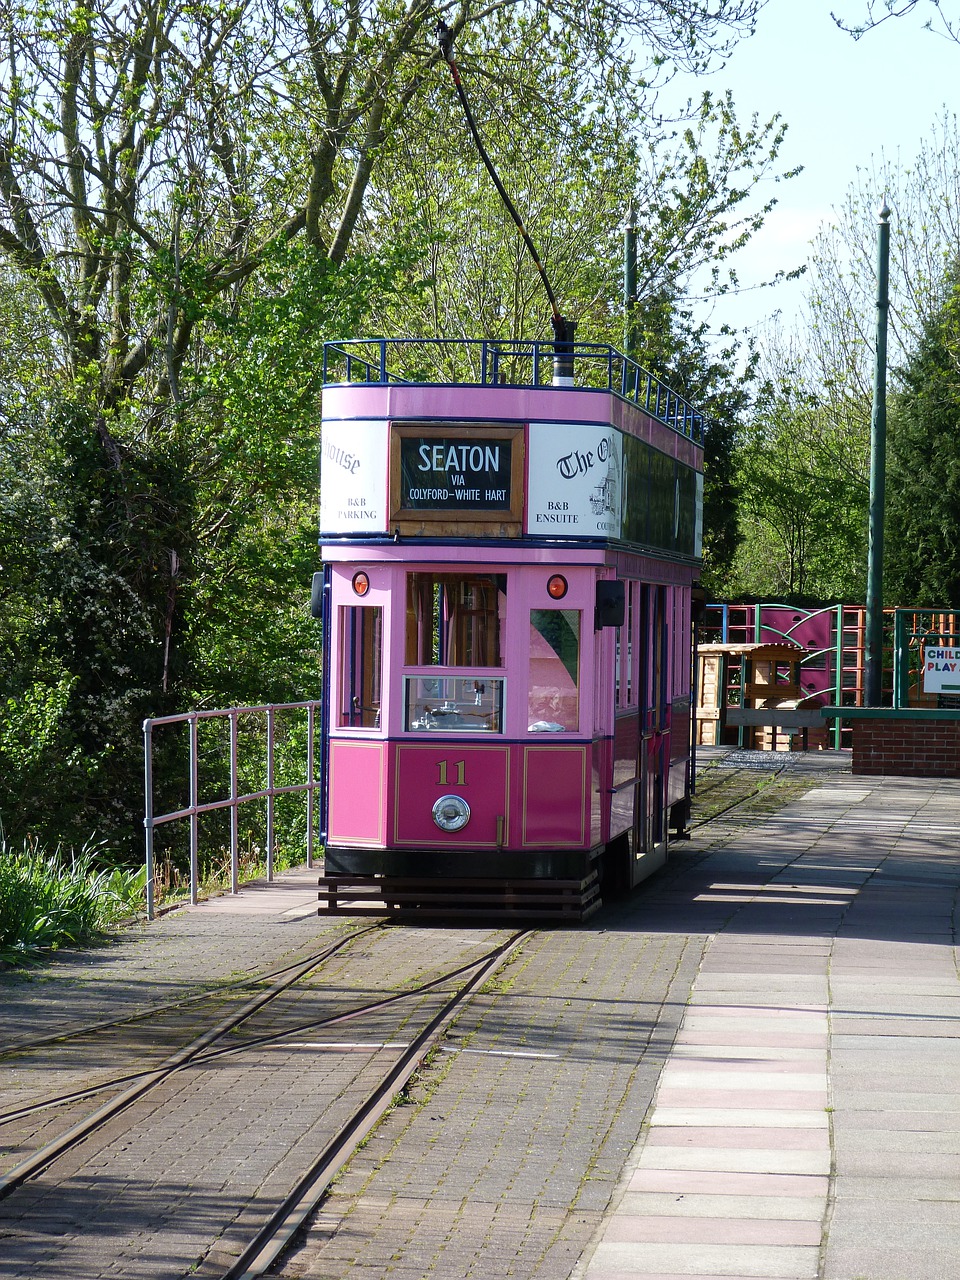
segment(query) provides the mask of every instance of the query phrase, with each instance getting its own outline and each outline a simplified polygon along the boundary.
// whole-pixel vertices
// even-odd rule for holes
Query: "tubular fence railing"
[[[960,692],[926,694],[924,686],[924,651],[929,646],[937,647],[944,646],[955,652],[960,646],[960,612],[945,609],[931,610],[896,608],[895,613],[894,638],[893,705],[895,709],[929,706],[960,708]]]
[[[319,700],[190,712],[144,720],[144,776],[147,916],[152,920],[156,909],[156,884],[155,831],[159,826],[189,820],[189,860],[190,902],[197,904],[200,885],[199,824],[202,815],[224,810],[229,811],[230,893],[240,892],[240,851],[239,808],[258,801],[266,801],[266,826],[265,849],[267,880],[273,880],[276,845],[276,801],[279,796],[306,793],[306,864],[313,867],[316,819],[316,794],[323,781],[317,774],[317,753]],[[185,724],[188,731],[188,803],[169,812],[155,813],[154,758],[156,728]],[[228,769],[226,777],[228,794],[200,802],[200,723],[222,721],[228,725]],[[293,714],[306,712],[306,729],[302,781],[277,785],[277,752],[278,722]],[[255,761],[244,760],[244,783],[252,772],[259,774],[257,786],[241,791],[241,724],[245,741],[263,748],[260,752],[247,752]],[[290,767],[286,759],[284,773]]]
[[[530,341],[447,339],[373,339],[335,340],[324,344],[323,375],[324,384],[384,384],[542,387],[552,385],[555,344],[551,341]],[[571,344],[577,388],[604,390],[640,407],[663,424],[701,444],[709,420],[683,397],[623,353],[606,344],[579,342]]]

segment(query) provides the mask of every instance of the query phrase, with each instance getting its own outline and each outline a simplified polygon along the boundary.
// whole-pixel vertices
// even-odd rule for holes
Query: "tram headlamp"
[[[432,813],[434,822],[442,831],[453,833],[460,831],[467,825],[471,815],[471,810],[466,800],[459,796],[450,794],[442,796],[433,804]]]
[[[370,584],[369,578],[366,572],[360,570],[352,577],[352,586],[355,593],[359,596],[365,596],[369,590]]]
[[[549,578],[547,585],[547,591],[549,596],[553,599],[557,600],[561,599],[567,594],[568,586],[566,578],[558,573]]]

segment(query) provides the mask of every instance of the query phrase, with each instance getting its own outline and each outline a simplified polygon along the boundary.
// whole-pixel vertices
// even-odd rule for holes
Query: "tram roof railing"
[[[555,349],[554,340],[426,339],[394,339],[368,338],[324,342],[323,384],[506,386],[533,388],[551,387]],[[682,396],[617,349],[606,344],[575,342],[572,346],[577,389],[605,390],[640,408],[665,425],[700,444],[709,419]]]

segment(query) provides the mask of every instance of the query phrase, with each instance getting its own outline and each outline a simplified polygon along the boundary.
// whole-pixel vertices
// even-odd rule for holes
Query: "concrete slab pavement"
[[[708,944],[673,1051],[663,1069],[653,1110],[608,1219],[574,1273],[581,1280],[943,1280],[960,1275],[960,1001],[954,934],[960,878],[960,781],[893,778],[865,779],[837,773],[776,816],[742,833],[696,869],[706,889],[697,899],[729,902],[734,910]],[[712,879],[709,864],[729,865],[733,852],[762,865],[766,850],[789,844],[797,854],[768,884]],[[676,893],[668,927],[686,926],[693,906]],[[644,912],[643,927],[653,927],[653,909]]]

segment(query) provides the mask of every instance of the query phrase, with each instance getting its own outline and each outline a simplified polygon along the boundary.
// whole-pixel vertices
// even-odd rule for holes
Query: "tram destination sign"
[[[405,434],[400,437],[400,476],[399,506],[409,512],[438,511],[448,512],[461,511],[482,512],[510,511],[512,504],[513,441],[509,436]]]

